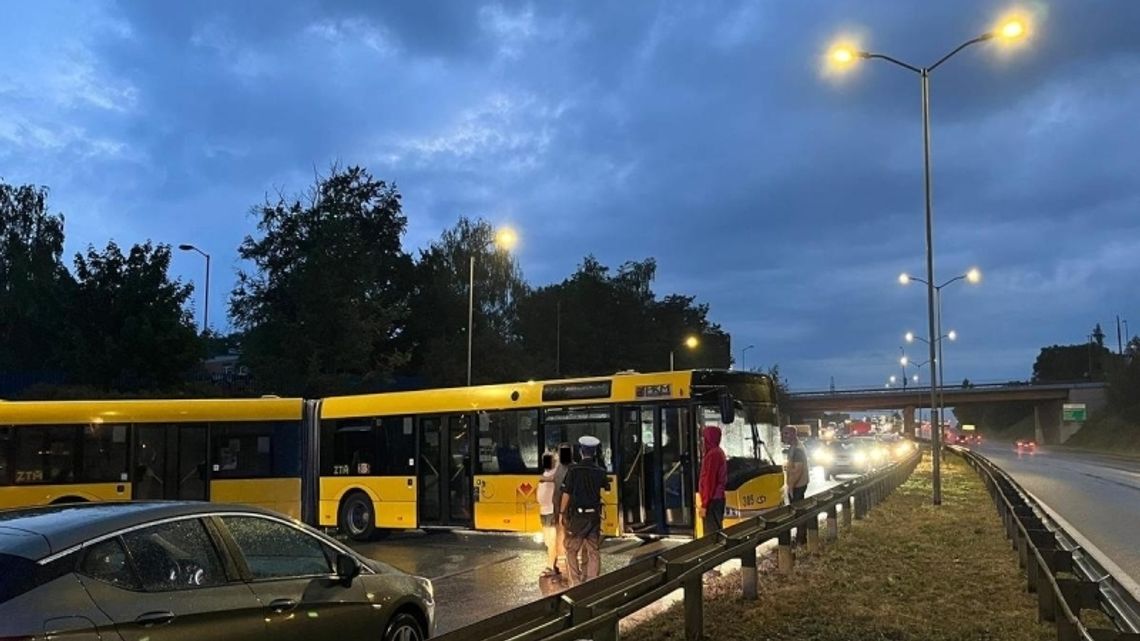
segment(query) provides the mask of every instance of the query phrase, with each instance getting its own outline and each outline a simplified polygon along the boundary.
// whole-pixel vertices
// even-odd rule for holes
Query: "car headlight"
[[[818,449],[813,454],[813,460],[818,464],[826,465],[831,463],[834,459],[834,455],[829,450],[823,449]]]
[[[877,447],[872,450],[872,459],[877,460],[881,460],[886,458],[887,453],[885,448]]]
[[[861,451],[856,451],[853,455],[853,460],[857,465],[861,465],[866,463],[867,459],[866,452],[859,450]]]
[[[895,448],[895,455],[898,457],[903,457],[907,455],[911,452],[911,444],[904,442],[896,445]]]

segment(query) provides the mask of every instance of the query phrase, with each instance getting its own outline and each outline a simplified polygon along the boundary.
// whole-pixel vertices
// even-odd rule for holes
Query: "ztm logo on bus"
[[[523,482],[517,488],[518,492],[524,496],[528,496],[534,489],[533,485],[528,482]]]

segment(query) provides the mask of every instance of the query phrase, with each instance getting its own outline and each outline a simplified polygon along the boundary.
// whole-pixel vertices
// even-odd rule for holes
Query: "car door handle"
[[[277,613],[289,611],[297,607],[298,603],[296,600],[285,598],[281,598],[271,601],[268,608]]]
[[[155,611],[143,613],[134,620],[145,627],[150,627],[168,624],[175,619],[175,615],[169,611]]]

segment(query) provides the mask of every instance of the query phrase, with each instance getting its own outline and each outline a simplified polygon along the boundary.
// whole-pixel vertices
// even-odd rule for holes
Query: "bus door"
[[[689,407],[667,406],[660,408],[659,433],[659,474],[664,500],[664,524],[670,533],[683,532],[693,529],[695,512],[694,500],[695,488],[693,481],[695,445],[691,414]]]
[[[622,408],[621,425],[619,439],[620,465],[618,472],[620,505],[625,532],[636,534],[652,534],[663,533],[663,526],[657,509],[655,475],[657,453],[656,448],[657,410],[652,406]]]
[[[619,469],[620,501],[625,531],[636,534],[666,534],[688,531],[693,527],[693,449],[689,410],[685,407],[640,406],[623,408],[620,439],[621,460]]]
[[[152,424],[135,425],[135,431],[133,499],[180,500],[208,500],[207,455],[207,424],[156,425]]]
[[[470,451],[470,417],[466,415],[457,415],[422,417],[419,424],[418,507],[419,524],[426,526],[454,526],[469,527],[473,524],[472,511],[472,461]]]

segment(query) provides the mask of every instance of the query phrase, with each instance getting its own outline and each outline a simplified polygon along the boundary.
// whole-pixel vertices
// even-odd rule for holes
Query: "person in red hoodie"
[[[700,515],[703,521],[705,535],[722,530],[725,510],[725,494],[727,482],[727,469],[726,456],[720,445],[722,434],[719,426],[706,426],[703,430],[704,454],[701,464],[699,482],[699,493],[701,500]]]

